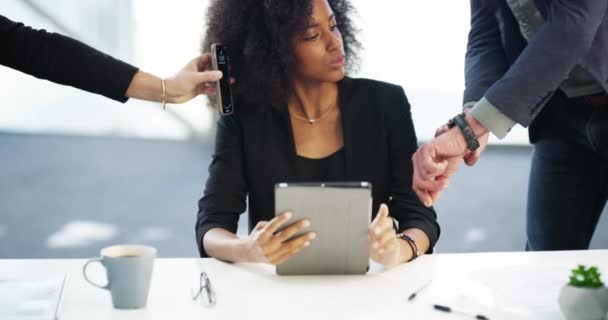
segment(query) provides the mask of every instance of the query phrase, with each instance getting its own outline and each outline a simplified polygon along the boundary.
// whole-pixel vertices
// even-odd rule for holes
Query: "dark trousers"
[[[608,105],[591,105],[583,99],[567,99],[560,92],[548,104],[530,127],[530,137],[534,147],[534,152],[529,182],[527,212],[527,250],[566,250],[587,249],[608,198]]]

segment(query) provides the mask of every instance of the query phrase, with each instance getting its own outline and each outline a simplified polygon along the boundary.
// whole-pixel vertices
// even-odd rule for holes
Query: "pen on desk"
[[[429,281],[426,283],[417,290],[412,293],[408,298],[408,301],[411,301],[416,298],[417,295],[421,292],[427,287],[430,285],[431,281]]]
[[[438,305],[436,304],[432,306],[436,310],[448,313],[455,313],[467,316],[473,317],[474,319],[481,320],[489,320],[489,318],[483,315],[478,314],[474,314],[458,310],[456,310],[450,307],[442,305]]]

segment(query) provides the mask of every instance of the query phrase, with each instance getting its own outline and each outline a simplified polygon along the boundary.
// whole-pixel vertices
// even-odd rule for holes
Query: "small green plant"
[[[583,265],[579,265],[578,268],[572,270],[569,283],[571,286],[583,288],[598,288],[604,286],[600,278],[601,275],[596,266],[587,268]]]

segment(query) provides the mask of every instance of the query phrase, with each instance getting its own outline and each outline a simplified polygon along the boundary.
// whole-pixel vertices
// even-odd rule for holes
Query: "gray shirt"
[[[486,99],[482,98],[479,102],[466,102],[465,106],[473,106],[472,115],[495,135],[502,140],[515,124],[515,122],[506,116]],[[544,20],[533,0],[506,0],[519,24],[520,30],[524,38],[529,41],[541,27],[544,22]],[[603,92],[601,85],[585,70],[581,67],[576,65],[565,80],[560,84],[560,89],[569,97],[579,97]]]

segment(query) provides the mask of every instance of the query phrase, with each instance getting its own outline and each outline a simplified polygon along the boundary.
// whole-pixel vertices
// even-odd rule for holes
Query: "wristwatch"
[[[474,151],[480,147],[479,142],[471,127],[470,127],[468,123],[465,119],[465,114],[461,113],[456,116],[447,122],[448,128],[453,128],[454,126],[458,126],[464,137],[467,144],[467,148],[471,151]]]

